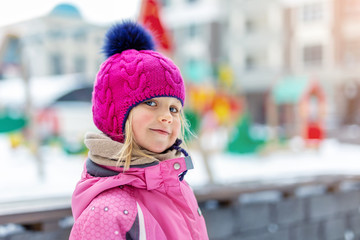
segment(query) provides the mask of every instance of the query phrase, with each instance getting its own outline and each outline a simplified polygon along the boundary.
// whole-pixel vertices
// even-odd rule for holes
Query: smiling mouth
[[[165,135],[169,135],[170,133],[164,130],[158,129],[150,129],[153,131],[160,134]]]

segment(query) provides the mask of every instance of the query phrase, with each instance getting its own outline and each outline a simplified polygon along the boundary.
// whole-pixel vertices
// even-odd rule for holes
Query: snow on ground
[[[45,175],[43,181],[38,175],[36,160],[32,155],[29,149],[24,147],[20,147],[16,149],[11,149],[7,139],[5,136],[0,135],[0,166],[0,202],[8,201],[15,199],[19,199],[23,200],[27,199],[71,195],[76,183],[80,177],[85,156],[70,156],[66,155],[59,149],[42,149]]]
[[[243,155],[220,153],[214,155],[208,160],[214,176],[215,182],[224,184],[233,182],[246,181],[264,181],[271,180],[290,179],[296,177],[311,177],[316,175],[337,174],[352,174],[356,175],[360,174],[360,145],[342,144],[333,139],[327,139],[321,144],[319,149],[304,149],[298,146],[291,149],[278,151],[270,154],[261,156],[257,155]],[[207,183],[208,179],[206,174],[205,167],[200,154],[196,152],[190,152],[195,163],[195,169],[189,172],[186,179],[194,186],[200,186]]]
[[[328,139],[320,146],[319,150],[310,149],[304,150],[284,150],[263,156],[251,155],[215,154],[210,158],[210,166],[213,170],[214,178],[217,183],[226,183],[240,181],[262,181],[278,179],[326,174],[360,174],[360,146],[345,144],[341,144],[335,140]],[[11,149],[6,136],[0,134],[0,193],[0,203],[12,200],[64,196],[70,196],[80,176],[86,156],[82,155],[68,156],[57,147],[43,147],[41,151],[43,156],[45,175],[43,180],[38,177],[36,161],[28,148],[22,147]],[[195,165],[195,169],[189,171],[186,178],[191,185],[198,187],[208,182],[204,162],[198,151],[189,150]]]

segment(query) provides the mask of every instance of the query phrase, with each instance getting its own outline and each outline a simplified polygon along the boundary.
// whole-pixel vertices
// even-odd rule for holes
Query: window
[[[245,22],[245,31],[248,33],[254,32],[255,26],[254,21],[253,21],[249,19],[248,18]]]
[[[35,34],[28,36],[26,39],[27,42],[32,45],[41,45],[43,42],[43,38],[38,34]]]
[[[84,57],[80,56],[79,56],[75,58],[74,63],[74,69],[76,73],[84,73],[86,68],[86,62]]]
[[[14,37],[10,37],[7,42],[5,50],[3,59],[4,63],[19,64],[20,64],[20,41],[19,39]]]
[[[85,41],[87,37],[87,33],[86,33],[85,29],[78,29],[78,30],[74,32],[73,36],[75,40],[80,41]]]
[[[323,5],[320,3],[314,3],[312,4],[307,4],[303,6],[302,13],[302,17],[304,22],[309,22],[321,20],[323,17]]]
[[[245,61],[245,70],[250,71],[248,70],[253,70],[255,67],[255,60],[253,56],[246,56]]]
[[[57,30],[53,29],[48,32],[48,36],[53,40],[59,40],[64,38],[65,37],[64,33],[60,30]]]
[[[188,34],[190,38],[195,38],[197,34],[197,29],[196,25],[192,24],[191,23],[188,29]]]
[[[323,53],[322,46],[320,45],[316,45],[312,46],[308,46],[304,47],[303,52],[303,61],[305,66],[318,66],[322,65],[323,57]]]
[[[55,75],[59,75],[63,74],[62,57],[60,54],[54,54],[50,56],[51,60],[50,61],[52,69],[52,74]]]

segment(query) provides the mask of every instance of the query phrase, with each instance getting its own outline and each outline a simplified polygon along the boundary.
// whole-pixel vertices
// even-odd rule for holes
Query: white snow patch
[[[360,174],[360,165],[359,161],[360,151],[360,146],[340,143],[332,139],[328,139],[323,142],[318,150],[312,150],[306,149],[294,152],[290,150],[275,152],[266,156],[225,154],[221,153],[212,155],[208,161],[216,183],[229,183],[241,181],[251,181],[284,180],[289,181],[293,178],[327,174]],[[0,134],[0,165],[0,201],[4,202],[16,199],[27,199],[60,196],[71,196],[77,182],[80,178],[86,156],[82,155],[66,155],[61,149],[54,147],[41,147],[43,158],[45,175],[43,180],[39,178],[36,160],[29,149],[25,147],[20,147],[16,149],[11,149],[7,136]],[[185,178],[191,186],[198,187],[207,184],[210,179],[207,175],[204,161],[199,151],[189,150],[194,162],[194,169],[189,171]]]

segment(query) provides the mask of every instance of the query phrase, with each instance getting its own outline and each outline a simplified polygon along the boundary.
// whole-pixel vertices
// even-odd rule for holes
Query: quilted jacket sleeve
[[[131,189],[117,187],[103,192],[91,201],[87,208],[84,210],[74,224],[70,236],[70,240],[100,240],[123,239],[137,239],[136,235],[137,229],[133,229],[137,227],[137,209],[136,202],[132,196]]]

